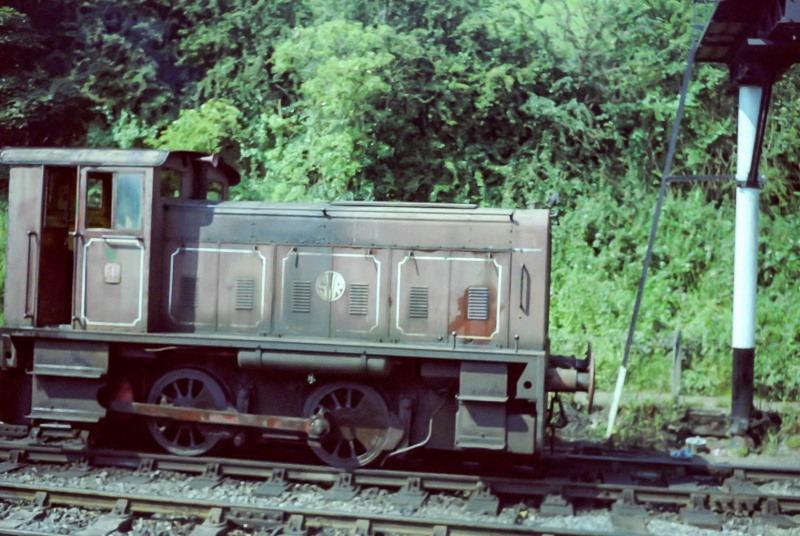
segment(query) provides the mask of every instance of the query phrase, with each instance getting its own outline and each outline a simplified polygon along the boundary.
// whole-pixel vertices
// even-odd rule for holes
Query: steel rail
[[[360,470],[352,473],[352,485],[357,486],[369,486],[400,489],[411,479],[418,479],[425,493],[476,491],[482,484],[493,494],[539,497],[557,495],[573,500],[601,501],[607,504],[622,501],[626,495],[634,497],[637,503],[651,505],[669,505],[675,507],[693,506],[698,496],[710,507],[744,511],[759,508],[768,500],[776,501],[783,513],[800,512],[800,496],[764,494],[749,490],[733,489],[727,490],[722,486],[705,487],[690,483],[682,486],[664,486],[644,485],[627,482],[613,483],[575,482],[564,479],[543,479],[511,478],[369,470]],[[219,465],[221,475],[230,477],[267,480],[279,469],[283,471],[287,482],[304,482],[320,485],[335,484],[342,472],[332,468],[287,464],[273,464],[246,460],[204,459],[182,458],[166,455],[130,455],[126,458],[112,452],[96,452],[91,459],[91,464],[99,466],[111,466],[134,468],[143,460],[150,460],[158,470],[200,474],[211,464]],[[89,460],[70,453],[62,453],[62,460],[50,449],[32,449],[29,459],[54,463],[72,463]]]
[[[739,464],[710,462],[700,457],[695,457],[688,459],[677,459],[664,456],[643,456],[639,454],[626,455],[622,453],[610,452],[596,455],[563,453],[543,458],[551,464],[583,464],[587,467],[619,466],[652,470],[659,469],[698,475],[719,476],[723,477],[728,476],[751,480],[800,480],[800,466],[780,466],[749,464]]]
[[[84,462],[98,465],[135,468],[143,461],[151,460],[161,469],[187,473],[202,473],[209,464],[224,466],[225,475],[240,477],[268,478],[275,468],[281,468],[290,473],[292,480],[328,483],[335,481],[342,470],[326,466],[271,462],[249,459],[237,459],[214,457],[184,457],[167,454],[92,448],[79,444],[49,445],[45,442],[36,444],[26,440],[0,441],[0,460],[10,460],[14,452],[23,453],[24,461],[32,463],[67,463]],[[745,480],[800,480],[800,467],[746,464],[710,463],[700,459],[680,460],[659,456],[628,455],[610,452],[595,455],[581,454],[558,454],[542,458],[537,465],[531,465],[527,478],[532,479],[545,473],[559,473],[560,467],[570,468],[560,474],[570,476],[576,473],[576,467],[583,471],[603,470],[610,472],[663,471],[667,477],[671,472],[677,475],[707,476],[720,478],[733,477]],[[378,469],[357,469],[353,473],[359,482],[376,485],[397,483],[398,478],[423,477],[445,490],[458,490],[457,483],[464,480],[469,486],[477,482],[495,481],[502,485],[502,476],[463,476],[463,467],[460,472],[431,474],[422,472],[404,472],[399,476],[397,471]]]
[[[1,533],[5,536],[51,536],[54,534],[50,532],[32,531],[21,529],[12,529],[4,528]]]
[[[293,517],[296,523],[299,515],[302,526],[307,529],[330,528],[354,531],[358,529],[383,533],[416,534],[447,534],[451,536],[506,535],[518,535],[609,536],[613,533],[539,526],[533,526],[415,517],[404,515],[392,515],[291,508],[264,508],[228,502],[200,500],[170,497],[160,497],[13,483],[0,481],[0,499],[11,501],[32,501],[37,494],[47,493],[47,506],[74,506],[102,510],[112,510],[120,500],[127,501],[128,511],[133,514],[151,514],[174,515],[204,519],[215,509],[221,509],[236,525],[243,520],[251,520],[252,526],[265,525],[279,526],[289,524]],[[20,530],[17,534],[30,534]]]
[[[636,473],[619,476],[614,474],[628,458],[597,459],[591,456],[561,457],[555,465],[563,466],[607,461],[610,474],[604,475],[609,482],[583,482],[571,480],[569,474],[545,477],[534,474],[511,477],[486,474],[480,475],[416,472],[375,469],[359,469],[351,473],[352,485],[401,489],[412,480],[417,480],[421,490],[427,493],[450,492],[471,492],[483,486],[493,494],[538,497],[557,495],[571,499],[587,499],[609,503],[619,501],[625,493],[632,494],[638,503],[692,506],[694,497],[703,496],[707,502],[722,505],[751,504],[759,505],[769,498],[777,501],[783,512],[800,512],[800,497],[762,494],[740,488],[726,491],[721,485],[701,486],[710,466],[695,463],[683,464],[669,463],[664,466],[675,470],[680,486],[668,486],[669,480],[651,469],[661,467],[647,464],[655,460],[636,458],[632,460],[636,468],[651,468],[650,474],[636,480]],[[18,441],[0,442],[0,460],[7,460],[5,470],[15,469],[14,464],[37,463],[77,463],[133,469],[148,465],[159,470],[202,475],[212,465],[220,476],[256,480],[268,480],[280,471],[287,483],[310,483],[323,486],[336,484],[343,472],[339,469],[323,466],[265,462],[254,460],[182,457],[165,454],[144,454],[139,452],[57,446],[25,445]],[[717,465],[716,484],[722,484],[721,477],[743,480],[747,478],[771,480],[791,478],[800,480],[800,468]],[[610,480],[616,476],[619,481]]]

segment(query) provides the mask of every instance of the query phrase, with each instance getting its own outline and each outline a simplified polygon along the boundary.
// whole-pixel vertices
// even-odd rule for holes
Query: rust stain
[[[109,409],[120,412],[155,418],[165,418],[185,422],[251,427],[272,430],[310,434],[311,418],[301,418],[229,412],[231,411],[141,403],[125,400],[124,388],[120,393],[118,398],[113,398],[108,405]]]
[[[492,342],[491,336],[494,332],[497,326],[497,309],[496,290],[490,287],[489,302],[490,306],[488,320],[467,320],[468,306],[468,289],[465,289],[463,294],[458,300],[458,305],[455,316],[449,323],[448,328],[449,333],[456,332],[458,337],[467,338],[476,338],[470,342],[477,344],[488,344]]]

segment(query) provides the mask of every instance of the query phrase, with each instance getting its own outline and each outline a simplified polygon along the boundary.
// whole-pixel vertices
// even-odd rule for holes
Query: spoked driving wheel
[[[310,441],[310,445],[315,454],[325,463],[339,468],[352,469],[364,466],[375,460],[384,450],[391,431],[391,420],[388,408],[382,397],[372,387],[354,383],[337,383],[325,385],[313,392],[307,401],[304,410],[304,416],[309,417],[322,412],[329,423],[329,431],[320,438]]]
[[[147,403],[185,408],[224,410],[227,406],[227,399],[223,390],[219,383],[206,373],[192,369],[179,369],[165,374],[154,384],[149,394]],[[171,453],[186,456],[195,456],[207,453],[220,441],[221,435],[214,432],[213,427],[199,423],[168,419],[153,418],[148,420],[149,431],[158,444]]]

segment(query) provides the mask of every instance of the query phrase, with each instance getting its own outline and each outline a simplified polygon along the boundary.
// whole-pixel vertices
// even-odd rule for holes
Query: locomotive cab
[[[0,388],[6,396],[17,392],[18,400],[4,402],[0,421],[26,422],[31,419],[95,423],[107,414],[97,397],[105,385],[112,353],[108,335],[96,340],[61,340],[65,333],[117,332],[146,333],[149,327],[152,277],[158,278],[158,251],[162,206],[165,198],[224,200],[230,186],[238,181],[238,174],[228,166],[201,153],[142,150],[66,149],[50,148],[8,148],[0,151],[0,164],[9,165],[9,221],[7,242],[2,369]],[[12,336],[13,329],[23,329],[25,336]]]
[[[153,237],[159,235],[160,207],[165,199],[225,200],[230,186],[238,182],[238,173],[218,160],[200,153],[145,150],[123,151],[75,149],[15,149],[2,150],[0,163],[10,165],[9,220],[14,223],[8,237],[7,279],[18,284],[7,286],[4,314],[6,325],[66,329],[94,329],[145,332],[148,325],[150,275],[153,271]]]

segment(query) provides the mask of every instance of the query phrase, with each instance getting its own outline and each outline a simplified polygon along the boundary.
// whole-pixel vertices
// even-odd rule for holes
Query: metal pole
[[[749,428],[753,404],[753,376],[755,345],[759,196],[759,183],[752,178],[757,176],[758,161],[753,161],[757,154],[758,132],[761,114],[766,115],[763,88],[755,86],[742,86],[739,90],[738,134],[737,145],[737,174],[734,274],[732,343],[733,351],[732,395],[730,433],[735,436],[744,435]]]
[[[684,112],[690,79],[697,49],[696,40],[691,47],[683,78],[678,108],[672,128],[671,136],[664,166],[660,188],[653,219],[647,248],[641,274],[622,362],[619,369],[605,437],[610,438],[613,433],[614,426],[620,403],[636,326],[653,249],[658,227],[662,208],[670,176],[672,163],[676,150],[678,135]]]

